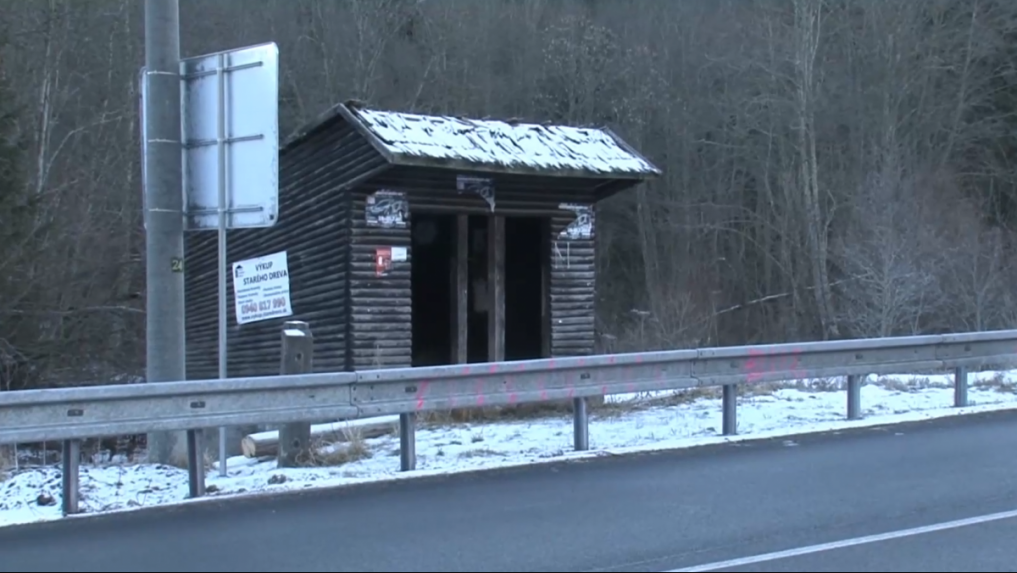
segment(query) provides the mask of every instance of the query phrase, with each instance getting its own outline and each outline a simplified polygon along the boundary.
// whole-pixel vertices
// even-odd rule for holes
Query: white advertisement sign
[[[293,315],[290,298],[287,253],[283,251],[265,256],[233,263],[232,269],[237,323],[242,324]]]

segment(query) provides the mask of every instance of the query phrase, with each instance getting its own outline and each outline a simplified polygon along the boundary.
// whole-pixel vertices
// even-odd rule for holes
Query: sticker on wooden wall
[[[460,175],[457,178],[457,189],[459,193],[470,192],[476,193],[488,203],[491,212],[495,211],[495,189],[493,179],[488,178]]]
[[[559,234],[559,239],[566,240],[588,240],[593,237],[595,221],[595,211],[593,205],[568,204],[564,203],[559,205],[560,209],[572,211],[576,216],[575,220],[565,227]]]
[[[386,276],[391,269],[392,263],[392,247],[378,247],[375,254],[376,274],[377,277]]]
[[[232,271],[237,325],[277,318],[291,316],[293,312],[290,294],[290,277],[288,269],[288,260],[286,250],[275,253],[232,263]]]
[[[379,190],[369,195],[366,200],[365,215],[367,225],[371,227],[394,228],[403,228],[407,227],[408,204],[405,194],[399,191]]]

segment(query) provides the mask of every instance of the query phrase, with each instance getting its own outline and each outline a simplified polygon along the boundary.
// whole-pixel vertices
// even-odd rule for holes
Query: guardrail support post
[[[64,440],[62,444],[62,511],[65,516],[79,513],[79,476],[80,454],[80,440]]]
[[[968,398],[968,387],[969,383],[968,376],[968,368],[964,366],[960,366],[955,369],[954,407],[965,407],[969,405]]]
[[[189,493],[191,498],[198,498],[205,496],[205,476],[204,461],[202,445],[202,436],[203,432],[200,428],[186,431],[188,466],[189,488]]]
[[[574,446],[574,451],[585,451],[589,450],[589,430],[588,403],[585,397],[573,398],[573,404]]]
[[[400,445],[400,459],[401,471],[412,471],[416,469],[415,432],[416,422],[416,413],[404,413],[399,415]]]
[[[282,346],[280,371],[281,375],[306,374],[313,372],[313,338],[309,325],[302,321],[286,321],[283,326],[282,335]],[[279,430],[277,461],[278,467],[297,467],[306,461],[311,445],[311,422],[295,422],[282,425]]]
[[[847,420],[857,420],[861,418],[861,377],[857,375],[849,375],[847,378]]]
[[[722,427],[723,435],[737,435],[737,385],[730,384],[723,386],[722,392],[722,404],[723,408]]]

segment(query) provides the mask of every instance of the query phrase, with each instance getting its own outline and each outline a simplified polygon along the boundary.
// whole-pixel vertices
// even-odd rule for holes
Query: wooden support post
[[[542,358],[552,358],[551,298],[551,274],[553,262],[553,255],[551,234],[552,230],[552,219],[546,219],[542,225],[541,242],[541,346]]]
[[[283,324],[282,339],[282,350],[280,371],[282,375],[311,373],[313,368],[313,339],[308,323],[300,321],[288,321]],[[311,422],[297,422],[283,425],[279,431],[277,461],[278,467],[296,467],[306,461],[310,446]]]
[[[505,216],[493,215],[488,218],[488,295],[489,299],[488,310],[488,362],[500,362],[505,360],[505,279],[504,275],[505,265]]]
[[[456,217],[455,256],[453,269],[452,310],[454,314],[451,363],[463,364],[468,362],[468,353],[469,265],[469,215],[460,214]]]

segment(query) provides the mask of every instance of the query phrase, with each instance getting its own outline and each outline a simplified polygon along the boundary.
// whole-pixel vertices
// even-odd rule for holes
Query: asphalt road
[[[996,414],[662,454],[598,459],[594,461],[454,477],[210,503],[0,529],[0,571],[202,571],[223,572],[286,571],[667,571],[796,549],[806,553],[712,571],[1017,571],[1017,517],[817,552],[813,546],[1017,509],[1017,414]]]

